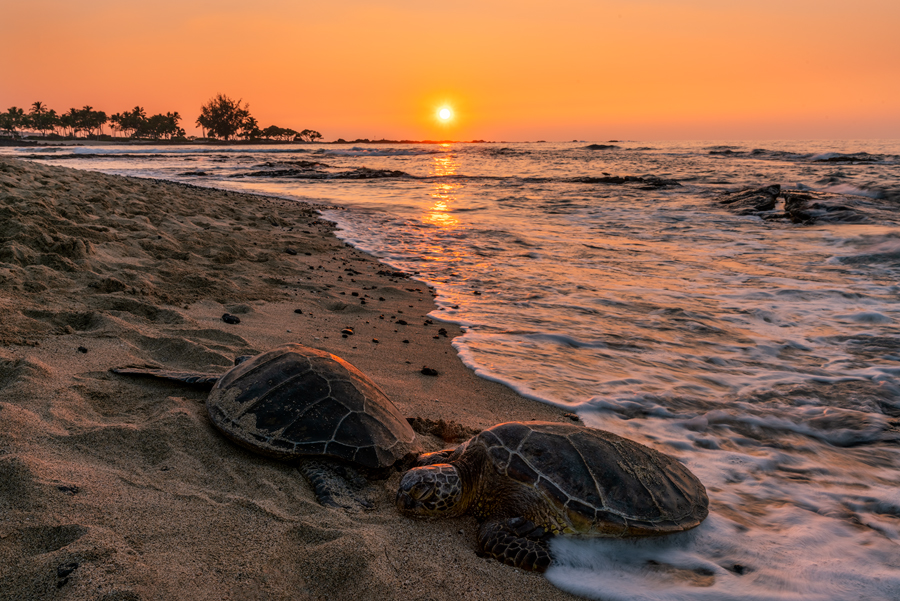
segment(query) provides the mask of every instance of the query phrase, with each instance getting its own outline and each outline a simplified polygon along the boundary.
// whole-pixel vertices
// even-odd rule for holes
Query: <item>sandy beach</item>
[[[204,406],[206,392],[172,383],[112,375],[113,366],[140,365],[203,371],[225,371],[237,356],[256,353],[292,341],[338,354],[375,380],[406,416],[457,421],[471,431],[509,420],[569,421],[561,410],[524,399],[501,385],[478,378],[460,362],[450,344],[459,328],[426,317],[434,308],[430,289],[340,242],[311,206],[295,202],[34,164],[4,158],[0,160],[0,562],[0,599],[204,600],[351,599],[572,599],[543,578],[476,557],[474,519],[414,522],[397,514],[392,504],[400,474],[371,484],[375,509],[354,511],[321,507],[294,466],[249,453],[224,439],[210,424]],[[430,451],[450,445],[432,434],[422,441]],[[223,322],[224,312],[240,317],[238,325]],[[438,370],[438,377],[421,374],[423,365]]]

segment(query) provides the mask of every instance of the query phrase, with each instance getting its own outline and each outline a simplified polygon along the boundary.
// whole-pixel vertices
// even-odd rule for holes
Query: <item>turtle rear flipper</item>
[[[325,460],[306,459],[297,464],[297,469],[307,480],[314,492],[319,503],[326,507],[349,509],[357,509],[361,506],[366,509],[374,508],[374,503],[363,494],[368,485],[367,481],[352,467]]]
[[[122,375],[152,377],[160,379],[165,379],[198,386],[213,386],[220,378],[222,374],[195,372],[184,372],[160,369],[142,368],[112,368],[111,372]]]
[[[551,558],[547,542],[552,535],[543,528],[522,517],[511,518],[485,522],[478,530],[479,555],[495,558],[502,563],[525,570],[543,572],[550,566]]]

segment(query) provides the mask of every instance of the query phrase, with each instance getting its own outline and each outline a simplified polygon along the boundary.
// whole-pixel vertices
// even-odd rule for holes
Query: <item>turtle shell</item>
[[[213,424],[230,439],[256,452],[283,459],[314,455],[333,457],[369,468],[383,468],[418,450],[414,431],[396,407],[378,386],[351,364],[332,354],[297,344],[288,344],[254,357],[234,367],[218,380],[207,400],[207,408]]]
[[[708,498],[704,486],[685,466],[673,458],[648,447],[609,432],[570,424],[542,422],[512,422],[497,425],[479,434],[473,442],[483,445],[497,473],[533,488],[568,523],[561,529],[575,533],[609,536],[637,536],[661,534],[686,530],[698,525],[708,515]]]

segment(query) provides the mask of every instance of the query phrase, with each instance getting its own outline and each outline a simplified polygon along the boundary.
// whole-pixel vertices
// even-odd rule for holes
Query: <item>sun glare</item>
[[[444,107],[439,110],[438,115],[442,121],[446,121],[450,120],[453,114],[450,108]]]

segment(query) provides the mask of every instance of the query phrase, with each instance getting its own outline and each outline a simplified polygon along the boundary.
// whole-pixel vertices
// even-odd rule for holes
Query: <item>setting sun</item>
[[[439,110],[438,114],[439,118],[443,121],[447,121],[451,119],[453,114],[450,108],[444,107]]]

